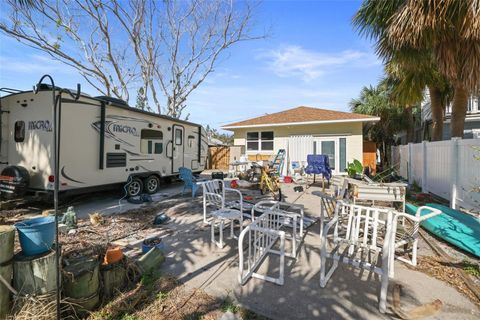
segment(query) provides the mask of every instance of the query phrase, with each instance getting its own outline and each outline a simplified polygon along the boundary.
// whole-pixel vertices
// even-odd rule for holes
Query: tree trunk
[[[406,137],[407,143],[414,142],[414,122],[412,106],[411,105],[407,105],[406,107],[405,105],[405,110],[407,117],[407,124]]]
[[[463,85],[457,84],[454,89],[455,89],[453,100],[452,114],[451,121],[451,137],[458,137],[463,138],[464,130],[464,126],[467,109],[468,103],[468,94]]]
[[[430,85],[429,89],[431,105],[432,129],[431,141],[438,141],[442,140],[443,136],[444,107],[441,97],[441,89],[431,86]]]

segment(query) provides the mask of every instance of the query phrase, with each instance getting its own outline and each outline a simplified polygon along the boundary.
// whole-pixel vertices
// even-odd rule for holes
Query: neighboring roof
[[[368,115],[330,110],[303,106],[295,108],[250,119],[229,124],[222,127],[223,129],[246,128],[251,127],[274,126],[292,125],[311,124],[347,122],[356,122],[377,121],[381,118]]]
[[[225,143],[218,139],[213,137],[208,137],[208,145],[211,146],[221,146],[225,145]]]

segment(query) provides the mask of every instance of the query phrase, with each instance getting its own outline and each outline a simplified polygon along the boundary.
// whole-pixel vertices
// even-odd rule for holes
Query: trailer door
[[[175,124],[172,128],[172,135],[173,135],[172,139],[173,143],[172,150],[173,154],[172,165],[172,173],[179,173],[179,168],[184,166],[184,129],[182,125]]]

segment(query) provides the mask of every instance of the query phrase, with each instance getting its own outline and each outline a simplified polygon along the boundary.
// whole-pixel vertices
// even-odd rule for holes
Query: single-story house
[[[363,157],[363,137],[362,130],[364,122],[379,121],[380,117],[309,107],[301,106],[295,108],[225,125],[223,129],[233,131],[234,135],[234,145],[243,147],[248,159],[253,161],[268,160],[281,149],[285,149],[287,154],[283,171],[284,175],[292,164],[297,161],[301,165],[306,165],[307,154],[328,154],[331,166],[335,174],[344,172],[347,164],[355,159],[362,161]]]

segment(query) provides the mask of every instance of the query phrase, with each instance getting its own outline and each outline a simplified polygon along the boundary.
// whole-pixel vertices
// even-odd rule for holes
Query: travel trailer
[[[74,98],[60,89],[42,84],[37,92],[1,89],[9,95],[0,98],[0,192],[8,194],[20,194],[26,192],[48,194],[53,192],[55,179],[59,179],[59,193],[81,193],[118,184],[124,184],[129,196],[157,192],[162,178],[176,176],[180,167],[188,167],[194,172],[200,172],[205,168],[207,152],[207,136],[202,126],[194,123],[129,107],[124,101],[108,97],[92,97],[82,94]],[[59,138],[59,177],[54,177],[54,165],[53,102],[52,94],[59,96],[60,105],[58,114]]]

